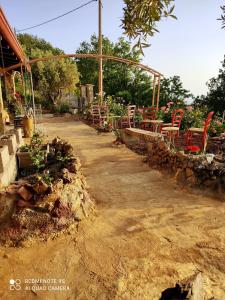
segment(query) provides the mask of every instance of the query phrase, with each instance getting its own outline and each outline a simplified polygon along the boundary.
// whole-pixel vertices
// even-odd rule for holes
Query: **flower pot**
[[[31,137],[32,137],[34,129],[34,124],[33,117],[29,117],[25,116],[24,118],[23,116],[23,125],[24,137],[28,138]]]
[[[30,169],[34,167],[31,159],[30,154],[29,152],[24,152],[18,151],[17,154],[18,161],[19,167],[19,169]]]

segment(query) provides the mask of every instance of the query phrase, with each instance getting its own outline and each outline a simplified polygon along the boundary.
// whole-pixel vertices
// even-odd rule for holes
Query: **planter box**
[[[31,159],[30,156],[29,152],[24,152],[18,151],[17,154],[19,169],[30,169],[34,167]]]
[[[34,166],[31,159],[30,154],[29,152],[23,152],[19,150],[18,152],[17,150],[17,154],[19,169],[30,169],[34,168]],[[49,153],[49,146],[47,143],[46,147],[45,145],[43,149],[45,152],[45,158],[47,158],[47,154]]]

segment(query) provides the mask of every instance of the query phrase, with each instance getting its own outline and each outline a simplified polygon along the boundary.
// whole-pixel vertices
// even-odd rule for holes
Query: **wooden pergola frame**
[[[160,85],[161,79],[163,75],[157,71],[143,64],[128,59],[112,56],[107,55],[91,54],[62,54],[60,55],[55,55],[47,57],[33,59],[25,62],[21,62],[4,69],[0,70],[0,73],[3,73],[11,71],[20,68],[24,66],[25,67],[30,71],[31,69],[31,65],[38,62],[42,61],[42,62],[50,60],[55,60],[67,58],[75,58],[79,59],[86,58],[91,58],[99,60],[99,59],[106,60],[110,60],[127,64],[128,65],[132,65],[140,68],[144,70],[154,76],[153,84],[152,105],[152,106],[156,106],[157,110],[159,106],[160,92]]]

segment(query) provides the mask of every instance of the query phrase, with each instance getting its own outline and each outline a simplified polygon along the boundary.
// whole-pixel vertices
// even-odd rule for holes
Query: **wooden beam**
[[[156,107],[158,110],[159,106],[160,94],[160,88],[161,80],[161,76],[159,76],[158,79],[158,84],[157,99],[157,103]]]
[[[156,84],[156,77],[154,74],[153,87],[152,102],[152,107],[154,107],[155,103],[155,98]]]

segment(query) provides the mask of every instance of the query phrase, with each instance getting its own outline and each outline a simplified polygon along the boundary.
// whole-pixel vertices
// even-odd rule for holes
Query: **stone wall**
[[[19,129],[13,130],[7,134],[3,135],[0,139],[0,186],[7,186],[10,182],[14,181],[17,175],[17,169],[16,152],[17,150],[23,143],[22,133],[21,128],[17,128]]]
[[[131,148],[140,143],[145,145],[145,151],[147,155],[147,160],[150,166],[167,172],[174,177],[179,184],[189,187],[197,187],[212,193],[221,199],[225,200],[225,160],[221,157],[214,156],[213,154],[199,155],[194,155],[186,154],[181,151],[177,151],[169,146],[165,141],[163,136],[157,133],[147,132],[143,130],[130,128],[132,129],[128,129],[122,130],[121,135],[123,142]]]

